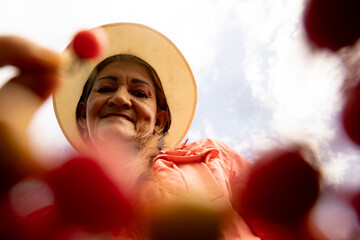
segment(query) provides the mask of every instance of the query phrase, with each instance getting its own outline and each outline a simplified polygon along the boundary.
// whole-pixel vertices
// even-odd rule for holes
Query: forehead
[[[98,74],[97,79],[105,76],[124,77],[134,78],[148,82],[152,85],[154,85],[152,78],[147,68],[143,65],[139,63],[133,61],[123,60],[119,60],[114,62],[113,62],[104,67]]]

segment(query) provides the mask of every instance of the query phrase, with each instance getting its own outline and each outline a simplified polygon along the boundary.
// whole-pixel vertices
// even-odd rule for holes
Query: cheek
[[[90,94],[87,104],[87,109],[86,113],[87,121],[88,125],[93,125],[95,120],[98,116],[102,108],[106,102],[106,98],[104,97],[97,97]]]
[[[156,104],[152,102],[148,104],[142,104],[141,107],[139,107],[137,112],[138,118],[142,123],[147,125],[148,129],[150,126],[150,128],[154,127],[156,120],[156,115],[157,111]]]

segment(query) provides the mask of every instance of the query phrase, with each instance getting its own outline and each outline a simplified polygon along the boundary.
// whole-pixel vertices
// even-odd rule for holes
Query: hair
[[[155,90],[157,109],[158,112],[162,110],[166,111],[167,115],[167,121],[164,128],[162,132],[157,135],[160,137],[155,137],[157,143],[157,147],[160,151],[164,146],[164,136],[168,131],[170,127],[171,123],[171,114],[169,109],[164,91],[159,77],[155,70],[145,61],[135,56],[127,54],[117,54],[109,57],[100,62],[92,71],[89,76],[84,86],[83,91],[78,103],[76,110],[76,116],[77,124],[81,117],[82,111],[80,107],[81,103],[83,103],[86,105],[88,98],[91,92],[96,79],[101,70],[111,63],[119,61],[127,61],[136,63],[142,66],[146,69],[150,76],[154,84]],[[149,136],[136,136],[133,141],[137,141],[140,149],[144,147],[144,142],[149,142]],[[82,134],[83,130],[78,123],[78,129]]]

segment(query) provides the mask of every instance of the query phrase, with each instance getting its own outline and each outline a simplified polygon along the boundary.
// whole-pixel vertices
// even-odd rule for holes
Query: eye
[[[100,87],[99,90],[98,88],[96,92],[102,93],[106,93],[113,92],[114,91],[112,87],[108,86],[102,86],[104,87]]]
[[[147,98],[149,97],[147,93],[141,90],[135,90],[137,91],[133,91],[132,93],[135,97],[142,98]]]

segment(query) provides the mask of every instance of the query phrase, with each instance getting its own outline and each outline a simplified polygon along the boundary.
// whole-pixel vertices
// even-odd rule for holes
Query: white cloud
[[[218,137],[216,133],[215,134],[214,126],[209,120],[205,119],[204,121],[204,125],[203,130],[204,128],[204,134],[206,138],[212,138],[217,139]]]
[[[245,55],[243,61],[243,66],[246,81],[250,88],[254,102],[271,112],[270,118],[261,120],[268,122],[268,127],[260,136],[255,129],[252,133],[252,137],[267,145],[272,139],[277,138],[281,141],[307,141],[318,148],[320,152],[325,152],[329,141],[334,137],[336,132],[333,125],[333,119],[340,107],[339,90],[343,74],[340,64],[339,59],[326,53],[312,54],[305,44],[302,22],[303,1],[280,1],[272,2],[265,0],[261,1],[243,1],[237,7],[239,23],[244,32],[244,41]],[[256,142],[247,139],[236,148],[256,148]],[[256,123],[253,127],[260,126]]]
[[[263,129],[258,129],[260,130],[255,130],[249,137],[242,141],[234,144],[234,149],[238,151],[239,152],[251,162],[255,160],[257,156],[263,152],[270,150],[271,148],[278,147],[281,143],[281,139],[273,133],[267,130]]]
[[[194,128],[190,129],[185,138],[185,141],[188,137],[189,141],[195,141],[201,138],[202,138],[201,130],[198,128]]]
[[[328,161],[323,164],[323,169],[325,180],[327,183],[336,187],[356,188],[360,188],[360,178],[359,174],[360,170],[359,155],[360,151],[354,151],[352,152],[340,152],[334,153],[330,152]]]

